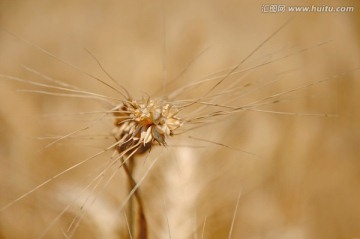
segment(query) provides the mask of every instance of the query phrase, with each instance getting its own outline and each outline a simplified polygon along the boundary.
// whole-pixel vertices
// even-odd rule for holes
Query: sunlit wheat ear
[[[115,138],[119,143],[117,150],[122,151],[134,145],[139,144],[137,154],[141,154],[151,148],[156,141],[159,145],[166,146],[166,139],[174,134],[173,131],[180,127],[182,123],[181,119],[177,116],[179,111],[175,106],[160,99],[152,99],[148,98],[137,101],[135,100],[130,100],[121,104],[114,112],[115,122],[115,127],[113,131],[113,134]]]
[[[116,149],[120,154],[126,151],[127,159],[122,156],[121,160],[129,182],[129,196],[132,191],[137,201],[138,213],[138,224],[135,223],[133,200],[130,197],[128,208],[129,232],[130,238],[137,231],[137,238],[147,238],[147,223],[144,211],[143,201],[138,190],[136,190],[137,183],[133,177],[133,172],[135,163],[134,158],[149,150],[156,144],[163,146],[167,146],[167,138],[173,135],[173,131],[182,126],[182,121],[178,116],[179,110],[173,105],[160,99],[152,99],[148,97],[147,99],[137,100],[129,99],[120,104],[113,112],[115,120],[114,124],[113,135],[117,143]]]

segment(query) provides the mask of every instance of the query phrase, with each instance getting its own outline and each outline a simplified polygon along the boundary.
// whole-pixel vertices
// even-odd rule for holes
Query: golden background
[[[235,210],[235,216],[232,238],[315,238],[360,238],[360,154],[359,73],[360,61],[359,36],[360,22],[358,1],[317,1],[315,5],[354,6],[354,13],[262,13],[262,5],[279,4],[305,6],[315,4],[310,1],[166,1],[102,1],[98,0],[58,1],[2,1],[0,5],[0,74],[13,76],[28,80],[43,82],[43,78],[25,69],[29,67],[40,73],[77,86],[85,90],[115,97],[115,92],[75,68],[108,80],[94,60],[84,49],[90,50],[112,76],[127,88],[135,98],[157,93],[165,95],[178,88],[223,70],[228,72],[288,20],[293,18],[288,25],[268,41],[239,68],[253,67],[265,62],[271,62],[244,74],[246,82],[253,82],[254,93],[239,100],[253,101],[312,82],[329,79],[323,83],[292,92],[284,103],[266,106],[260,109],[300,113],[300,115],[283,115],[260,112],[243,112],[187,134],[255,153],[257,157],[219,145],[194,140],[183,136],[175,137],[167,149],[155,148],[147,158],[138,158],[136,178],[140,179],[154,158],[161,157],[141,187],[149,229],[149,238],[184,238],[228,238]],[[0,78],[0,208],[6,205],[51,177],[111,144],[112,138],[73,138],[43,149],[51,140],[37,140],[42,136],[65,135],[89,124],[89,116],[68,116],[67,113],[109,109],[95,101],[20,92],[24,89],[45,90],[40,87]],[[128,238],[124,218],[118,209],[126,196],[126,179],[122,170],[114,168],[118,173],[108,186],[86,192],[91,196],[86,205],[86,210],[79,209],[87,199],[80,193],[112,155],[109,151],[99,157],[53,180],[0,212],[0,238],[37,238],[47,229],[46,238],[65,238],[67,229],[74,218],[81,219],[72,238]],[[104,135],[111,133],[112,121],[108,119],[95,124],[91,132]],[[179,98],[194,99],[207,90],[201,88],[191,89]],[[301,113],[333,114],[338,117],[305,116]],[[224,89],[235,78],[228,78],[218,90]],[[72,205],[58,220],[53,221],[68,205]],[[56,59],[40,50],[38,46],[56,55]],[[273,84],[266,85],[266,81],[280,79]],[[184,71],[183,75],[167,86],[171,79],[175,79]],[[70,62],[74,67],[62,62]]]

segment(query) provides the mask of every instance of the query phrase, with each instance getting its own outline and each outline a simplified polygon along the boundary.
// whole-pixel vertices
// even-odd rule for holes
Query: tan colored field
[[[115,142],[112,136],[113,117],[96,114],[78,114],[82,112],[111,110],[106,102],[92,99],[49,94],[75,94],[28,83],[58,84],[45,79],[51,77],[59,82],[75,85],[82,90],[120,99],[119,93],[88,75],[93,75],[106,82],[112,83],[86,49],[94,55],[105,69],[137,99],[147,95],[168,97],[177,89],[212,76],[221,76],[218,80],[187,88],[174,100],[194,100],[203,96],[222,78],[209,100],[212,104],[238,106],[253,104],[254,108],[219,117],[207,116],[200,127],[170,138],[167,147],[154,147],[149,154],[136,157],[134,177],[138,182],[147,174],[140,188],[148,229],[148,238],[188,238],[345,239],[360,238],[360,30],[359,1],[339,0],[317,1],[316,6],[353,6],[354,12],[339,13],[263,13],[262,8],[272,4],[311,6],[311,1],[285,0],[281,2],[255,1],[122,1],[79,0],[49,1],[0,0],[0,192],[0,238],[129,238],[123,207],[128,196],[126,175],[118,162],[104,171],[113,153],[112,149],[99,153]],[[204,105],[196,104],[179,113],[184,118],[200,112]],[[90,127],[53,144],[55,137],[63,136],[88,126]],[[225,110],[218,106],[209,106],[203,113]],[[100,155],[72,169],[71,167],[96,154]],[[139,229],[134,219],[134,232]],[[235,69],[250,54],[249,58]],[[288,21],[287,25],[277,32]]]

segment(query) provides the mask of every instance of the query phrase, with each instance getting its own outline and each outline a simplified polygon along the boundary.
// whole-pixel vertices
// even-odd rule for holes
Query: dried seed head
[[[156,140],[161,145],[166,146],[166,137],[173,135],[173,131],[182,125],[180,118],[177,115],[179,111],[176,107],[165,101],[158,99],[153,100],[149,98],[137,101],[135,100],[130,100],[121,104],[114,113],[115,119],[115,127],[113,131],[113,134],[118,142],[118,150],[121,152],[128,149],[133,146],[137,150],[137,153],[142,153],[149,149]],[[134,150],[129,150],[130,154]],[[139,145],[139,147],[135,147],[135,145]]]

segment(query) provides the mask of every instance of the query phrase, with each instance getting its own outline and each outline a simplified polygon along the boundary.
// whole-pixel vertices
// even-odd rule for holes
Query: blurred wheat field
[[[233,91],[224,95],[219,104],[244,104],[322,80],[327,81],[287,93],[284,101],[259,107],[263,111],[294,112],[300,115],[286,115],[255,111],[243,111],[182,135],[172,137],[167,148],[154,147],[150,153],[136,159],[135,179],[139,180],[148,173],[140,187],[148,225],[148,238],[229,238],[232,223],[231,238],[305,238],[360,238],[360,123],[359,105],[360,29],[359,3],[355,1],[318,1],[316,5],[354,6],[354,13],[261,13],[262,5],[276,2],[244,1],[91,1],[87,0],[54,2],[41,0],[16,1],[0,1],[0,28],[7,31],[0,31],[0,73],[32,81],[43,82],[42,74],[91,92],[117,97],[116,92],[68,65],[46,54],[27,41],[35,44],[88,73],[107,80],[97,63],[84,49],[91,51],[111,75],[128,89],[136,99],[148,95],[167,96],[170,92],[214,74],[229,72],[281,26],[295,15],[292,20],[238,68],[243,71],[226,79],[219,87],[218,91],[223,92],[236,81],[244,82],[239,91],[244,95],[233,102]],[[113,144],[111,133],[113,121],[108,117],[93,125],[94,115],[75,115],[71,113],[110,109],[106,105],[93,100],[23,92],[24,89],[43,90],[36,86],[1,78],[0,83],[1,98],[0,117],[0,209],[52,177]],[[114,166],[106,172],[109,182],[102,181],[99,187],[87,187],[109,161],[113,151],[109,150],[92,160],[56,178],[0,212],[0,238],[79,238],[129,238],[125,218],[120,208],[128,194],[125,173]],[[65,135],[90,124],[91,128],[78,137],[71,137],[44,149],[53,140],[40,138]],[[208,90],[209,84],[199,87],[189,87],[179,99],[194,99]],[[311,1],[292,0],[283,4],[312,5]],[[337,117],[305,116],[304,113],[337,115]],[[197,138],[217,142],[226,146],[195,139]],[[158,160],[153,168],[146,172],[154,160]]]

